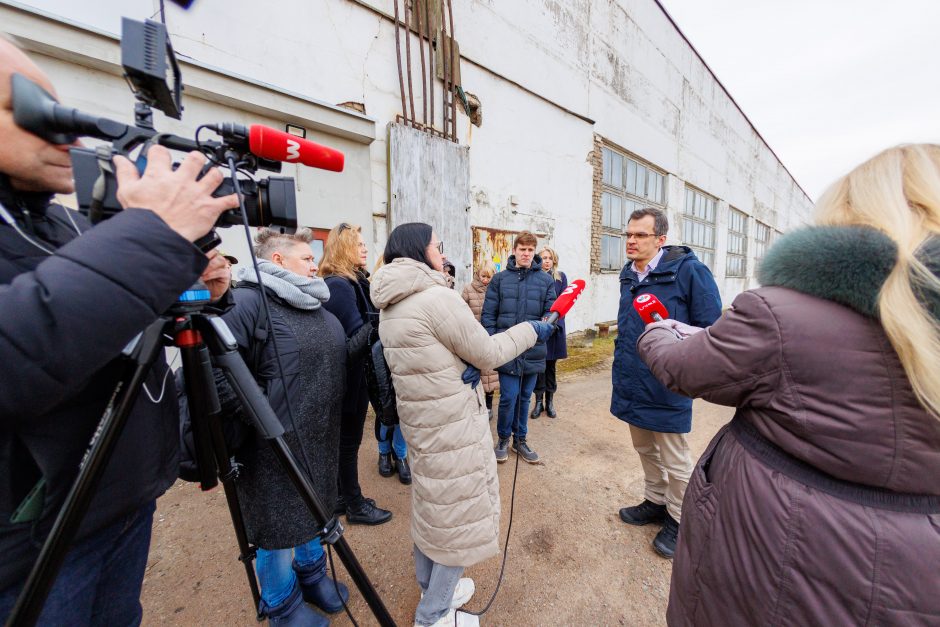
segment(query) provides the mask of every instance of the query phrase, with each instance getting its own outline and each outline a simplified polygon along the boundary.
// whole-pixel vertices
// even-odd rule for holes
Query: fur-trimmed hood
[[[897,253],[897,244],[885,234],[873,228],[860,226],[816,226],[799,229],[785,236],[770,248],[758,271],[758,279],[762,285],[784,287],[845,305],[867,316],[877,317],[877,303],[880,290],[895,264]],[[916,254],[936,275],[940,276],[940,238],[932,237],[920,249]],[[940,294],[921,292],[921,296],[935,317],[940,318]]]

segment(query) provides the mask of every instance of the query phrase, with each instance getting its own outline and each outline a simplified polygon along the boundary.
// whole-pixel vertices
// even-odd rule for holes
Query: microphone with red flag
[[[299,163],[306,166],[337,172],[341,172],[344,167],[344,154],[340,151],[264,125],[251,125],[249,129],[249,151],[260,158],[291,163]]]
[[[668,311],[655,295],[647,293],[636,296],[634,300],[633,304],[636,311],[644,322],[644,323],[649,324],[656,321],[661,321],[669,317]]]
[[[566,315],[572,307],[585,288],[585,280],[578,279],[572,282],[556,299],[550,309],[550,315],[544,320],[553,324]]]

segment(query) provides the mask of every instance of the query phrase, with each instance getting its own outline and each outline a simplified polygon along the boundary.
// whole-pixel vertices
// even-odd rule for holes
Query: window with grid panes
[[[769,245],[772,231],[769,226],[758,221],[755,222],[754,253],[755,267],[757,267],[764,256]]]
[[[620,270],[626,261],[624,235],[629,217],[634,210],[646,207],[665,208],[665,174],[641,162],[605,146],[602,150],[603,174],[603,186],[601,199],[602,209],[601,268],[605,270]]]
[[[693,189],[687,187],[682,219],[682,241],[694,251],[699,259],[714,272],[715,244],[715,230],[717,202],[715,198]]]
[[[728,241],[726,263],[726,277],[745,277],[747,269],[746,263],[747,247],[747,237],[748,215],[731,207],[729,214]]]

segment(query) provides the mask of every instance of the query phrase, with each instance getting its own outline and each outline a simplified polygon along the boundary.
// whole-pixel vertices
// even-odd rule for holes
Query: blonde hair
[[[918,399],[928,412],[940,420],[940,378],[937,371],[940,364],[940,321],[932,316],[927,303],[940,297],[940,280],[915,254],[929,238],[940,235],[940,145],[917,144],[900,146],[886,150],[859,166],[830,186],[817,203],[817,223],[825,225],[865,225],[881,231],[894,241],[898,249],[898,257],[878,296],[878,309],[881,323],[901,362]]]
[[[342,223],[330,231],[324,246],[323,258],[319,266],[319,275],[323,277],[334,275],[342,276],[355,281],[360,267],[358,245],[358,236],[361,232],[361,226]]]
[[[260,258],[270,260],[275,252],[279,252],[283,253],[287,248],[292,247],[297,244],[305,244],[309,245],[313,238],[313,232],[308,228],[302,228],[291,234],[284,234],[277,230],[266,228],[260,228],[255,236],[255,255]]]
[[[489,259],[485,259],[477,271],[477,276],[481,278],[484,276],[488,276],[490,277],[494,276],[496,272],[496,268],[494,262]]]
[[[551,256],[553,260],[553,266],[551,270],[551,274],[554,280],[560,280],[560,274],[558,268],[559,265],[558,256],[555,251],[551,248],[546,246],[538,253],[540,258],[544,260],[544,254],[542,253],[548,252]]]

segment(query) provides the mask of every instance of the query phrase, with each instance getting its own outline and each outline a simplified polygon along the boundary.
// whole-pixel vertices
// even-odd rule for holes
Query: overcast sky
[[[940,142],[940,51],[936,45],[940,36],[940,0],[660,0],[677,24],[777,155],[813,200],[836,178],[885,147],[906,142]]]

